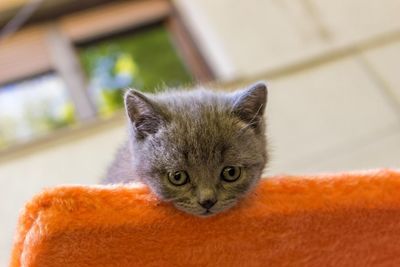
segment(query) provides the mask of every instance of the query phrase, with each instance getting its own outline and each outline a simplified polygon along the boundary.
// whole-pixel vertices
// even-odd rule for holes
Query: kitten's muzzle
[[[208,199],[200,202],[198,203],[204,208],[208,210],[213,206],[214,206],[217,201],[217,200]]]

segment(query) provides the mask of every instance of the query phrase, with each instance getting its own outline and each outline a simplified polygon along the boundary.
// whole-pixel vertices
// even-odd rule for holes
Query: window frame
[[[138,1],[131,0],[127,1],[114,1],[104,2],[91,8],[66,14],[27,25],[12,35],[0,41],[0,72],[6,75],[0,75],[0,85],[16,82],[40,75],[44,73],[53,72],[61,77],[65,83],[69,94],[76,110],[77,122],[104,121],[98,117],[96,108],[87,91],[88,82],[78,57],[77,48],[80,44],[92,42],[98,39],[134,30],[151,24],[160,23],[169,31],[172,38],[172,43],[185,66],[196,82],[205,83],[212,81],[215,77],[189,32],[177,10],[170,0],[147,0]],[[13,64],[13,62],[26,62],[21,69],[21,64]]]

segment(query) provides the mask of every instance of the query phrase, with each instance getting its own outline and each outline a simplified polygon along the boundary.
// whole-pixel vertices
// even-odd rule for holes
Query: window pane
[[[75,121],[74,108],[72,102],[68,99],[67,91],[63,82],[59,77],[53,74],[47,74],[35,78],[11,84],[0,86],[0,148],[5,147],[17,142],[23,142],[44,134],[49,132],[54,129],[62,127],[71,124]]]
[[[156,88],[161,88],[167,86],[176,86],[181,84],[190,82],[192,79],[172,45],[168,31],[162,26],[147,27],[137,32],[101,41],[90,45],[84,46],[79,49],[81,61],[90,81],[89,89],[99,110],[100,114],[107,115],[118,109],[122,106],[122,90],[128,87],[132,87],[139,88],[144,91],[152,91]]]

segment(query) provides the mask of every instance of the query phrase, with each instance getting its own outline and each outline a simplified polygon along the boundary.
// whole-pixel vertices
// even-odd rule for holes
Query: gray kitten
[[[243,90],[230,93],[198,89],[190,91],[173,91],[152,95],[146,95],[135,90],[127,91],[124,99],[129,125],[129,139],[120,149],[108,172],[106,183],[139,181],[149,186],[151,190],[163,200],[172,202],[178,209],[199,216],[208,216],[225,210],[232,206],[258,182],[268,158],[266,149],[265,126],[263,116],[267,98],[267,88],[265,83],[259,82]]]

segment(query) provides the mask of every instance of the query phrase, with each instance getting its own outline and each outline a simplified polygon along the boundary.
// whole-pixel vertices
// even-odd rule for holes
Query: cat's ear
[[[139,138],[143,138],[148,135],[156,133],[165,121],[165,118],[157,104],[143,94],[138,91],[133,89],[129,89],[124,96],[124,102],[127,115],[133,127]]]
[[[233,99],[233,113],[246,123],[251,124],[255,129],[262,120],[262,117],[264,113],[267,101],[267,97],[268,93],[267,90],[267,86],[265,82],[258,82],[251,85],[245,89],[234,94]]]

